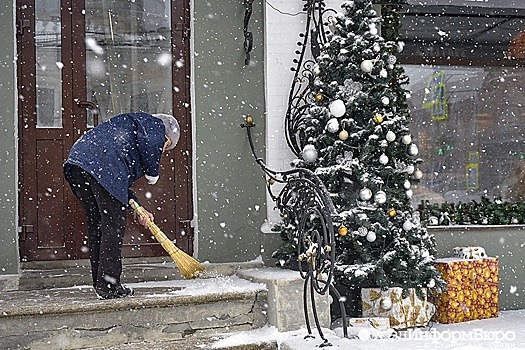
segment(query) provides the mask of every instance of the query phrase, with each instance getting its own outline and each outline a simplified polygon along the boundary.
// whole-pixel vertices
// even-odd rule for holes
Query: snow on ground
[[[159,293],[146,294],[144,297],[152,298],[173,295],[181,295],[194,296],[215,294],[219,292],[222,293],[235,293],[254,292],[267,289],[265,283],[254,283],[236,276],[216,276],[212,278],[189,280],[176,280],[149,282],[131,283],[130,286],[137,290],[144,288],[161,287],[172,290],[163,294]]]
[[[370,339],[371,332],[366,332],[367,328],[358,329],[355,327],[349,330],[349,334],[353,335],[355,339],[347,339],[340,337],[341,329],[333,331],[327,329],[323,330],[327,339],[333,344],[329,349],[376,350],[380,349],[397,350],[416,350],[449,349],[472,350],[493,350],[512,349],[525,350],[525,310],[501,311],[498,318],[480,320],[451,324],[434,324],[431,328],[417,329],[406,333],[398,332],[395,338],[385,339]],[[322,341],[314,330],[315,338],[304,339],[307,334],[306,329],[290,332],[278,332],[275,327],[266,327],[256,330],[236,333],[218,341],[214,344],[214,348],[275,341],[279,344],[281,349],[302,350],[318,350]],[[363,339],[357,338],[359,334]]]
[[[405,332],[379,332],[372,328],[355,327],[349,328],[350,339],[342,337],[342,329],[338,328],[334,330],[323,329],[324,334],[333,346],[326,349],[375,350],[381,349],[396,350],[416,350],[449,349],[472,350],[493,350],[512,349],[525,350],[525,310],[501,311],[499,317],[495,318],[451,324],[441,324],[435,323],[431,327],[421,328]],[[177,280],[157,282],[143,282],[130,285],[139,290],[144,287],[164,287],[168,289],[165,293],[154,293],[145,297],[157,297],[167,295],[204,295],[227,292],[236,293],[263,290],[267,289],[264,283],[254,283],[236,276],[211,276],[214,278],[206,278],[194,280]],[[307,334],[306,329],[289,332],[280,332],[274,327],[266,327],[255,330],[224,335],[223,339],[219,340],[214,344],[215,348],[276,341],[282,350],[317,350],[322,342],[314,327],[314,338],[304,338]],[[394,338],[388,338],[393,334]]]

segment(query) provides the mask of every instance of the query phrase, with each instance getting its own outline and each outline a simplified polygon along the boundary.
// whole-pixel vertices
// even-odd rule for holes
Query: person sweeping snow
[[[76,197],[80,200],[87,220],[88,239],[93,286],[100,299],[113,299],[133,295],[133,290],[121,284],[122,262],[121,253],[129,200],[139,201],[130,187],[138,179],[145,177],[149,184],[155,184],[159,178],[159,170],[161,155],[175,147],[180,137],[179,124],[173,116],[165,114],[128,113],[116,116],[92,129],[75,142],[63,167],[64,175]],[[154,219],[152,213],[146,211],[146,216],[138,216],[139,223],[148,229],[148,223]]]

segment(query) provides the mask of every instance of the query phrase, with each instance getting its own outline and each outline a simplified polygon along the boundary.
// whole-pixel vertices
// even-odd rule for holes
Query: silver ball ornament
[[[359,193],[359,196],[361,200],[366,201],[370,200],[372,197],[372,191],[368,188],[364,187],[366,188],[361,189]]]
[[[360,67],[363,72],[368,73],[372,72],[374,66],[372,61],[370,60],[365,60],[361,63]]]
[[[396,137],[395,133],[391,131],[388,131],[385,137],[387,141],[391,142],[395,141]]]
[[[363,237],[367,236],[368,232],[368,229],[365,227],[360,227],[357,229],[358,235]]]
[[[314,145],[308,144],[303,148],[302,155],[303,159],[311,163],[316,161],[318,156],[318,152]]]
[[[376,239],[376,233],[372,231],[369,231],[366,236],[367,241],[370,242],[374,242]]]
[[[395,64],[397,61],[397,60],[396,56],[392,55],[390,55],[387,59],[387,63],[391,65]]]
[[[390,310],[392,307],[392,301],[389,297],[385,297],[380,301],[380,305],[382,309],[386,310]]]
[[[343,101],[339,99],[332,101],[329,106],[330,113],[335,117],[342,117],[346,112],[346,107]]]
[[[387,155],[383,153],[379,158],[379,163],[383,165],[384,165],[388,164],[389,160],[388,156]]]
[[[404,135],[401,139],[402,143],[406,145],[410,145],[408,144],[412,143],[412,139],[410,135]]]
[[[321,72],[320,68],[318,64],[315,64],[312,70],[313,75],[315,76],[319,76]]]
[[[330,118],[332,119],[328,120],[326,127],[327,131],[331,132],[332,133],[337,133],[335,132],[339,131],[339,121],[335,118]]]
[[[380,204],[384,204],[386,202],[387,198],[386,193],[383,191],[378,191],[375,196],[374,199],[376,203]]]
[[[408,154],[411,156],[415,156],[417,155],[419,151],[417,145],[416,145],[412,143],[409,147],[408,150]]]

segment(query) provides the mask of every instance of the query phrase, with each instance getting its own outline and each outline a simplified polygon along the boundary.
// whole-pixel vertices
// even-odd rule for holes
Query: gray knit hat
[[[178,142],[180,135],[180,129],[179,125],[177,121],[173,116],[165,114],[151,114],[155,117],[159,119],[164,123],[166,136],[171,140],[171,145],[165,149],[170,150],[174,148]]]

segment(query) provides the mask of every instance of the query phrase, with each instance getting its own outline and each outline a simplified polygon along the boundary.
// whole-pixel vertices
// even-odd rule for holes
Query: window
[[[406,71],[410,79],[411,130],[418,145],[423,163],[421,167],[424,177],[415,193],[415,200],[428,200],[432,203],[467,201],[485,196],[493,198],[501,197],[510,201],[525,200],[525,184],[520,183],[525,174],[525,94],[523,82],[525,78],[525,67],[485,67],[431,66],[405,66]]]
[[[411,110],[411,129],[420,150],[424,177],[414,193],[414,205],[426,199],[431,203],[453,202],[477,200],[484,196],[491,198],[501,198],[512,202],[525,200],[525,93],[524,89],[525,69],[525,8],[496,8],[487,5],[479,7],[469,6],[433,5],[429,6],[409,6],[404,17],[401,36],[406,44],[401,60],[410,79],[408,88],[411,92],[409,103]]]

